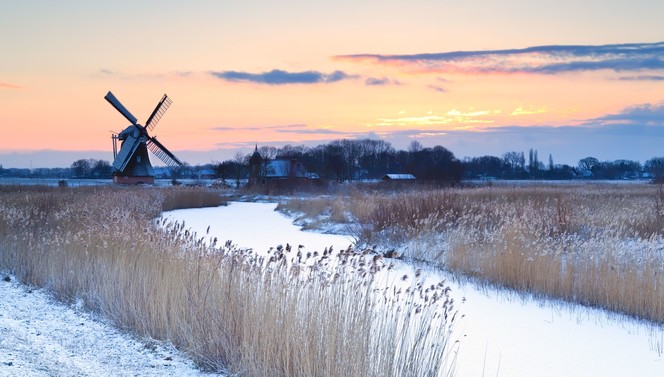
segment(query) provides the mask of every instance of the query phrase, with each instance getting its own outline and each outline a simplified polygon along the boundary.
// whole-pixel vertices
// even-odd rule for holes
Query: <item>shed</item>
[[[389,173],[382,177],[383,182],[384,181],[409,181],[416,180],[415,176],[411,174],[397,174]]]

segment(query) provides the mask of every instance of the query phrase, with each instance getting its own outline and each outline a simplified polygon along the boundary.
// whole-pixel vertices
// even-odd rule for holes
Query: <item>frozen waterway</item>
[[[459,340],[457,368],[457,376],[566,376],[619,376],[664,377],[664,358],[661,353],[664,340],[664,329],[581,306],[557,303],[548,301],[524,299],[503,291],[479,288],[472,284],[452,284],[453,294],[463,318],[457,325],[455,333]],[[259,253],[281,244],[304,245],[307,251],[321,251],[324,247],[346,248],[352,241],[350,237],[301,231],[286,217],[275,211],[276,204],[262,203],[233,203],[225,207],[171,211],[164,216],[177,221],[184,221],[187,228],[203,236],[210,226],[208,237],[216,237],[221,241],[231,240],[239,246],[252,248]],[[432,271],[433,279],[449,278],[441,272]],[[402,265],[403,270],[412,271],[412,266]]]

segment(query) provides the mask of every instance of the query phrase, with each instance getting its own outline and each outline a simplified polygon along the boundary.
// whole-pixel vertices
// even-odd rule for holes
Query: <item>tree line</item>
[[[451,151],[439,145],[429,148],[425,148],[415,140],[406,151],[393,148],[390,143],[382,140],[365,139],[357,140],[342,139],[312,147],[287,145],[280,148],[269,146],[263,146],[257,149],[263,162],[277,159],[299,160],[309,172],[314,172],[324,180],[340,182],[382,178],[386,173],[411,173],[421,180],[442,181],[459,181],[463,176],[464,168],[462,162],[457,159]],[[234,158],[214,165],[215,170],[222,178],[239,180],[247,175],[250,155],[239,153]]]
[[[600,179],[605,180],[650,178],[664,180],[664,157],[655,157],[642,164],[637,161],[625,160],[601,161],[594,157],[582,158],[576,165],[556,164],[552,155],[542,161],[536,149],[530,149],[528,153],[513,151],[507,152],[500,156],[467,157],[460,160],[444,146],[424,147],[417,141],[412,141],[406,150],[397,150],[388,141],[369,139],[352,140],[342,139],[311,147],[300,145],[286,145],[282,147],[264,146],[256,148],[263,162],[278,159],[296,159],[310,172],[314,172],[324,180],[339,182],[378,179],[389,173],[413,174],[418,180],[454,182],[464,179]],[[3,169],[0,164],[0,177],[101,178],[110,178],[113,171],[111,164],[106,160],[82,159],[73,162],[69,168]],[[239,183],[248,176],[251,154],[237,152],[233,158],[220,162],[214,161],[208,164],[191,166],[187,164],[168,171],[164,178],[199,178],[203,176],[235,180]]]
[[[511,151],[499,156],[467,157],[461,160],[457,159],[452,152],[441,146],[426,148],[416,141],[411,142],[406,150],[396,150],[388,141],[368,139],[354,140],[342,139],[313,147],[286,145],[282,147],[264,146],[257,148],[263,161],[274,159],[298,159],[310,172],[316,172],[321,178],[332,181],[349,181],[371,179],[378,179],[389,173],[409,173],[421,180],[442,181],[458,181],[462,179],[543,179],[554,180],[587,179],[604,180],[664,178],[664,157],[655,157],[642,164],[637,161],[625,160],[601,161],[594,157],[582,158],[576,165],[556,164],[551,153],[544,161],[540,158],[537,150],[531,148],[527,155],[523,152]],[[251,154],[238,153],[234,158],[220,163],[214,163],[213,166],[219,177],[239,180],[248,175],[248,167]]]
[[[537,150],[530,149],[527,160],[523,152],[506,152],[502,157],[488,156],[465,158],[463,162],[465,169],[464,178],[474,179],[481,178],[514,179],[546,179],[557,180],[580,179],[609,180],[625,180],[659,178],[664,177],[664,157],[656,157],[648,160],[643,164],[637,161],[621,159],[612,161],[601,161],[594,157],[587,157],[579,160],[576,166],[565,164],[555,164],[553,157],[550,153],[546,163],[539,159]]]

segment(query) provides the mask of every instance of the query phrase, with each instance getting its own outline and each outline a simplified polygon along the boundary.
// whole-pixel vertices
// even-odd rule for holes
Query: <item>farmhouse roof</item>
[[[299,161],[295,160],[277,159],[270,161],[266,163],[265,168],[265,172],[263,177],[270,178],[286,178],[288,177],[309,178],[309,174]]]
[[[383,180],[415,180],[416,178],[414,175],[410,174],[395,174],[389,173],[391,174],[386,174],[383,178]]]

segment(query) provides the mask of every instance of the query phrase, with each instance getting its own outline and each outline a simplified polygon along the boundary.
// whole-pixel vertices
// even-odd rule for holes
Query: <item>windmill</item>
[[[167,165],[172,167],[182,165],[181,161],[163,145],[157,140],[156,136],[150,136],[147,132],[153,130],[172,102],[165,93],[143,127],[137,123],[137,118],[130,113],[110,91],[104,98],[132,124],[118,134],[112,134],[114,159],[113,164],[114,169],[113,178],[114,183],[134,184],[145,183],[154,183],[154,170],[149,160],[148,149]],[[117,140],[121,140],[121,146],[118,152]]]

